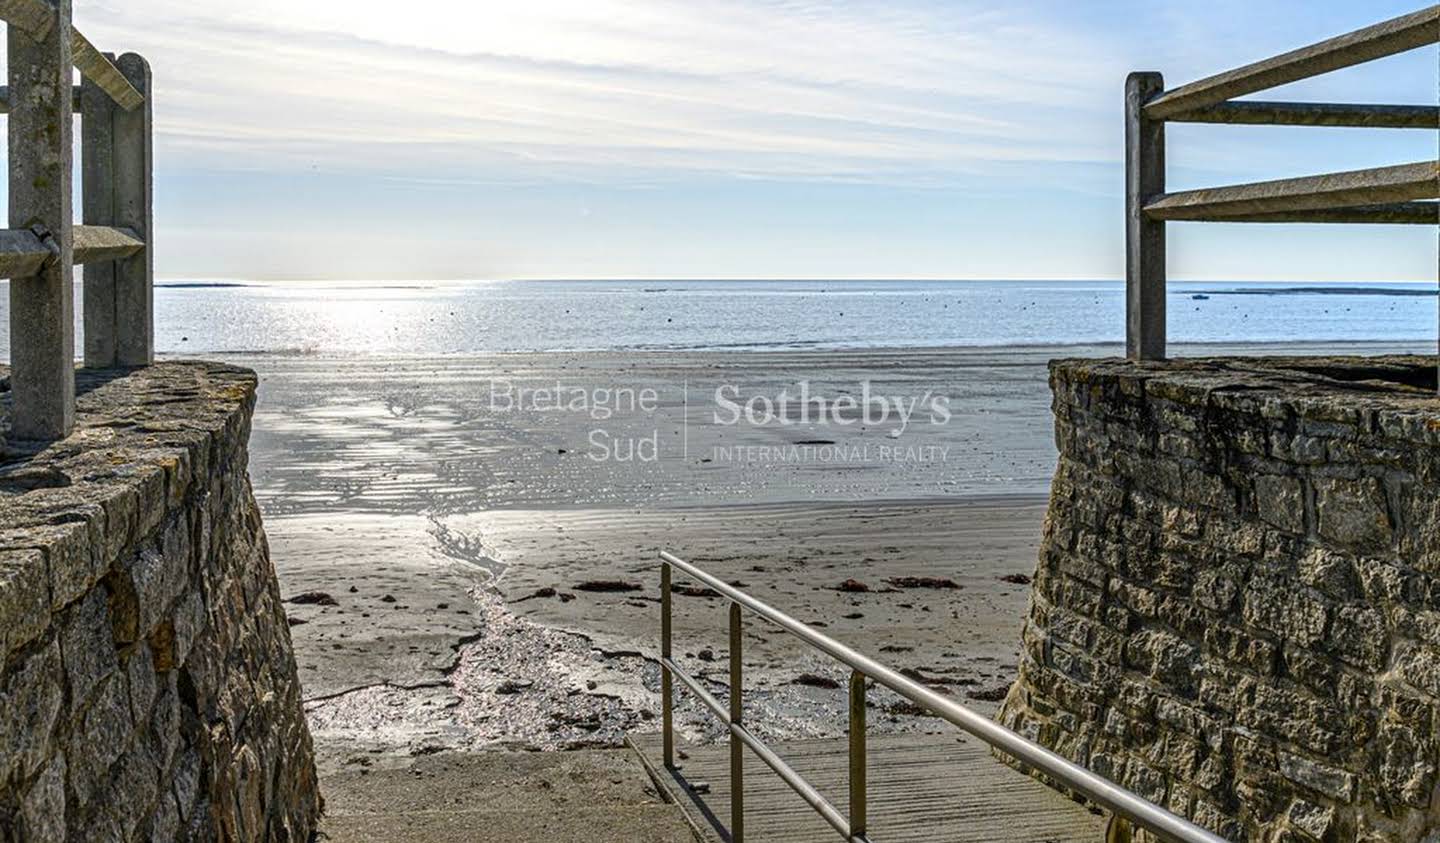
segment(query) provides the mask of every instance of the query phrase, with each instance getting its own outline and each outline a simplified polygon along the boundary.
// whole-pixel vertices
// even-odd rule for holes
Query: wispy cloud
[[[104,49],[143,52],[156,70],[158,264],[166,275],[382,277],[649,276],[1101,277],[1122,270],[1121,89],[1128,70],[1161,69],[1173,85],[1420,7],[1423,0],[814,0],[419,0],[397,11],[394,0],[76,0],[78,24]],[[1307,232],[1278,236],[1230,228],[1175,227],[1173,270],[1194,276],[1426,277],[1434,271],[1434,235],[1413,231]],[[1413,160],[1435,152],[1426,133],[1176,126],[1169,154],[1172,186],[1179,188]],[[1290,87],[1276,97],[1434,102],[1436,50]]]
[[[1078,125],[1099,119],[1082,108],[1097,86],[1112,87],[1120,65],[1089,39],[1010,5],[972,2],[823,4],[801,0],[745,0],[728,4],[681,0],[531,0],[527,3],[430,1],[397,16],[392,3],[258,0],[215,8],[174,0],[84,4],[79,18],[101,43],[147,52],[156,68],[162,140],[184,164],[246,168],[355,169],[401,177],[510,178],[620,181],[704,172],[767,178],[912,180],[975,170],[992,161],[1098,160],[1113,154]]]

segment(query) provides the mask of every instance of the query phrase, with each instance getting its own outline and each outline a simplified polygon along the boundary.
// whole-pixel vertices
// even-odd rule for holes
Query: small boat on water
[[[1209,300],[1211,297],[1205,294],[1192,294],[1192,300],[1201,301]]]

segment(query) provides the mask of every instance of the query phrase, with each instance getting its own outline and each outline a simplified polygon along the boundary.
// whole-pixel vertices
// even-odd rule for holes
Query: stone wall
[[[247,447],[256,380],[250,371],[209,364],[164,364],[131,373],[80,373],[77,430],[70,438],[40,450],[0,439],[0,841],[308,840],[321,807],[286,620],[247,473]],[[0,402],[0,435],[6,427],[5,401]]]
[[[1020,672],[1000,715],[1004,723],[1140,794],[1237,841],[1412,841],[1440,839],[1437,771],[1440,759],[1440,415],[1433,358],[1295,359],[1136,364],[1120,361],[1062,361],[1051,365],[1059,460],[1025,632]]]

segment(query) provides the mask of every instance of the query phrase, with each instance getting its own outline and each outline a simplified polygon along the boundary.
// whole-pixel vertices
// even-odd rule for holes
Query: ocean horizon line
[[[610,277],[604,278],[484,278],[462,279],[435,278],[393,279],[315,278],[250,278],[174,276],[157,280],[155,287],[176,289],[228,288],[292,284],[301,285],[337,285],[382,288],[413,289],[425,285],[516,284],[885,284],[1021,284],[1027,283],[1080,284],[1124,284],[1125,278],[876,278],[709,278],[701,277],[645,278]],[[1297,280],[1292,279],[1170,279],[1171,286],[1218,285],[1230,284],[1292,286],[1299,288],[1345,285],[1360,287],[1380,285],[1440,285],[1440,279]]]

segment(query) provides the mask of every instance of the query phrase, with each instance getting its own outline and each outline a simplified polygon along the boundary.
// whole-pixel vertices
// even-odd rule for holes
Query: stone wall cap
[[[1269,414],[1291,414],[1308,420],[1352,424],[1371,418],[1390,435],[1425,442],[1440,441],[1440,398],[1436,394],[1436,360],[1430,357],[1397,355],[1369,357],[1313,356],[1187,358],[1161,362],[1143,362],[1114,358],[1092,359],[1068,358],[1051,361],[1052,378],[1133,396],[1147,395],[1183,403],[1202,403]]]
[[[0,558],[13,574],[17,558],[49,566],[48,582],[95,575],[96,569],[83,549],[96,559],[105,556],[106,548],[93,547],[96,535],[115,541],[162,519],[193,481],[189,473],[209,466],[212,446],[234,431],[254,404],[257,379],[252,370],[223,364],[187,361],[162,363],[135,370],[77,370],[77,419],[74,434],[62,441],[50,443],[7,442],[11,404],[8,393],[0,392],[0,541]],[[29,606],[6,606],[0,623],[30,630],[53,608],[47,600]],[[33,612],[37,617],[11,617],[16,612]],[[107,518],[127,523],[106,524]]]

